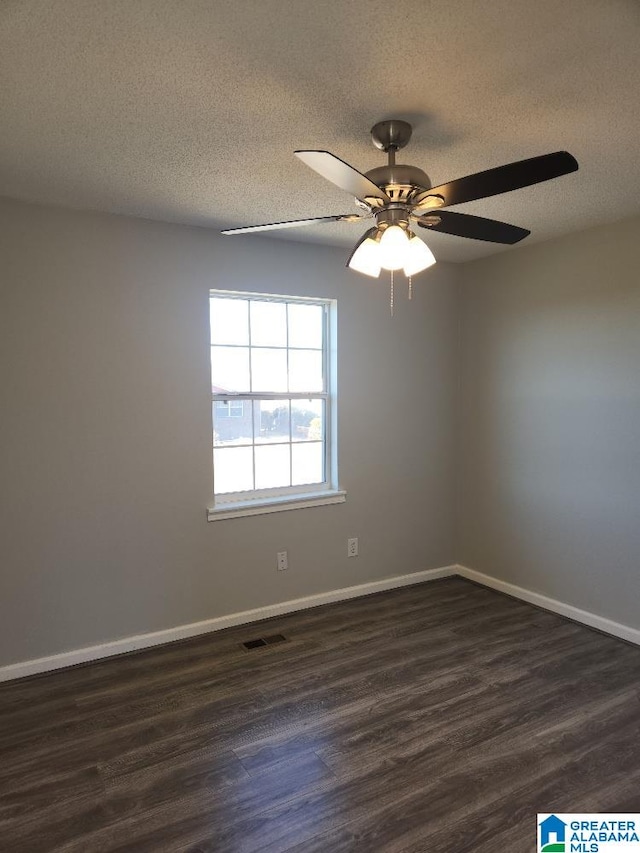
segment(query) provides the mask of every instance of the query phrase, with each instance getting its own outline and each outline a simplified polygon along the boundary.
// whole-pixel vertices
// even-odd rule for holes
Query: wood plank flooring
[[[0,685],[0,851],[23,853],[348,853],[489,853],[498,850],[534,853],[537,811],[640,811],[640,649],[456,577],[321,607],[63,671]],[[242,640],[282,632],[288,641],[247,651]]]

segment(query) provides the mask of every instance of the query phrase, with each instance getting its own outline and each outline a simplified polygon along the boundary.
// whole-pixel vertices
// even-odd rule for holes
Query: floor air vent
[[[242,644],[248,651],[260,647],[278,643],[285,642],[287,638],[281,634],[275,634],[263,638],[259,638],[243,642]]]

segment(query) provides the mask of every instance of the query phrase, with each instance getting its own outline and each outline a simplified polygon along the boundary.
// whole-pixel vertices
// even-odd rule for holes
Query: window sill
[[[301,495],[276,498],[250,500],[219,505],[207,509],[207,521],[213,521],[292,510],[343,503],[346,499],[346,491],[334,489]]]

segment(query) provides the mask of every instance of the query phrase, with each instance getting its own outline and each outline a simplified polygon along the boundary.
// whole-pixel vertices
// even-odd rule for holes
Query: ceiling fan
[[[571,154],[561,151],[519,161],[477,173],[433,187],[428,176],[418,167],[396,163],[396,152],[406,146],[411,137],[412,127],[408,122],[392,119],[378,122],[371,130],[373,145],[388,154],[388,164],[374,168],[363,174],[330,152],[322,150],[296,150],[295,155],[326,179],[354,196],[362,214],[343,214],[226,229],[221,233],[231,235],[295,227],[324,222],[358,222],[375,219],[376,224],[363,235],[354,248],[347,262],[349,268],[373,277],[378,277],[381,269],[400,270],[410,277],[435,263],[435,258],[425,243],[411,231],[411,224],[438,232],[502,244],[515,244],[531,233],[523,228],[498,221],[447,210],[448,207],[525,187],[561,176],[578,169],[578,163]]]

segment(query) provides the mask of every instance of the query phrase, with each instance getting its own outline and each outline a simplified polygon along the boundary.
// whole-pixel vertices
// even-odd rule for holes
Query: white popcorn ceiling
[[[414,136],[397,160],[424,168],[435,184],[513,161],[562,149],[576,156],[581,171],[543,184],[454,208],[532,229],[524,245],[564,233],[632,215],[640,210],[640,2],[633,0],[262,0],[3,0],[0,9],[0,194],[14,198],[218,228],[356,211],[352,198],[320,177],[292,155],[295,148],[328,149],[363,172],[386,161],[371,144],[369,130],[376,121],[396,116],[414,124]],[[269,238],[323,242],[349,249],[364,231],[365,224],[332,224],[269,233]],[[462,261],[506,250],[501,246],[419,230],[439,260]],[[246,245],[254,236],[226,237]]]

